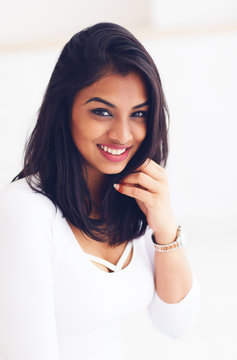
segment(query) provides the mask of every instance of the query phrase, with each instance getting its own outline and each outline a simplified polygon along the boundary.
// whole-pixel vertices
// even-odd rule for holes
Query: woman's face
[[[72,114],[71,131],[74,142],[86,162],[88,174],[113,174],[121,172],[139,148],[146,135],[146,125],[148,109],[148,99],[145,85],[140,75],[136,73],[130,73],[125,76],[110,73],[91,85],[79,91],[75,97],[72,109]]]

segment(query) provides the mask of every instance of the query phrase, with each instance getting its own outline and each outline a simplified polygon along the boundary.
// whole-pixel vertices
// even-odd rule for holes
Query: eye
[[[99,116],[105,117],[112,116],[112,115],[107,109],[101,108],[95,108],[97,109],[92,109],[91,112]]]
[[[142,118],[146,118],[147,116],[147,111],[138,111],[134,112],[131,116],[131,117]]]

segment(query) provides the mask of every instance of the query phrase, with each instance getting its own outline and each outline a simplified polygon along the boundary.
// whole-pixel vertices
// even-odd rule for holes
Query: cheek
[[[142,142],[145,139],[147,130],[146,128],[146,124],[144,123],[145,124],[140,124],[140,126],[136,128],[136,139],[138,142]]]
[[[89,133],[85,127],[80,126],[80,124],[78,123],[72,123],[71,131],[73,140],[77,147],[81,150],[81,146],[86,143],[89,139],[88,138],[88,133]]]
[[[81,131],[80,130],[77,124],[72,122],[71,129],[71,131],[72,137],[75,143],[79,142],[80,140]]]
[[[87,138],[91,133],[90,126],[86,126],[87,121],[83,121],[79,120],[81,121],[74,121],[72,124],[72,134],[75,139],[80,139]]]
[[[72,133],[74,141],[75,142],[80,146],[83,142],[84,146],[86,144],[88,145],[94,143],[98,139],[105,134],[107,130],[106,127],[101,124],[88,120],[90,119],[85,119],[85,121],[79,123],[79,122],[72,124]]]

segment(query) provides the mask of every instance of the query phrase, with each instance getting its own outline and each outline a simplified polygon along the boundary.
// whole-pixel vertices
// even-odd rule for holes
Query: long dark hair
[[[105,241],[105,237],[110,245],[120,244],[128,240],[134,239],[145,232],[147,225],[146,218],[134,199],[121,194],[113,188],[113,184],[118,182],[124,177],[134,171],[149,157],[165,167],[168,153],[167,130],[167,120],[169,116],[159,74],[155,64],[151,57],[142,45],[128,30],[114,23],[99,23],[75,34],[65,46],[60,55],[52,74],[40,108],[36,125],[26,144],[23,170],[11,181],[14,181],[25,177],[32,189],[47,196],[71,223],[90,237],[98,241]],[[109,70],[119,74],[125,75],[133,71],[138,72],[142,77],[146,86],[149,98],[149,114],[147,124],[147,134],[139,149],[121,173],[113,175],[108,175],[103,192],[103,200],[99,211],[101,215],[100,219],[94,220],[89,217],[93,204],[87,185],[85,174],[84,160],[73,141],[70,129],[71,111],[75,95],[82,89],[100,79]],[[32,180],[32,175],[37,177],[40,182],[40,189]]]

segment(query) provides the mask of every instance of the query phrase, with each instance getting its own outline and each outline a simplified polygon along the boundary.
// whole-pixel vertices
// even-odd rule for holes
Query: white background
[[[235,1],[161,1],[142,1],[138,3],[134,1],[86,1],[52,1],[32,2],[15,0],[4,4],[0,16],[2,26],[0,36],[0,188],[8,183],[21,169],[24,143],[32,128],[49,78],[62,46],[75,32],[98,21],[114,21],[126,26],[139,38],[154,58],[161,76],[170,112],[170,154],[168,168],[173,207],[179,222],[186,226],[188,238],[187,251],[193,269],[199,279],[202,291],[202,305],[199,317],[191,333],[180,340],[172,340],[156,332],[144,312],[130,319],[125,328],[127,335],[127,359],[171,359],[236,360],[237,313],[236,309],[237,297],[236,276],[237,238],[236,234],[237,216],[237,174],[236,165],[237,147],[236,143],[237,121],[236,100],[237,84],[237,10]]]

